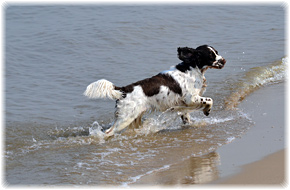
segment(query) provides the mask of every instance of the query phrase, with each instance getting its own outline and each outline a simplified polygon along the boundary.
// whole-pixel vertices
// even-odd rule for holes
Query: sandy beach
[[[239,186],[252,185],[268,185],[285,186],[286,182],[285,173],[286,172],[285,165],[285,111],[286,107],[285,100],[285,88],[284,83],[265,86],[261,88],[250,95],[237,107],[249,116],[254,122],[252,127],[240,138],[226,145],[221,147],[216,151],[201,157],[193,157],[172,166],[168,169],[155,172],[139,179],[135,184],[174,185],[208,184],[216,186],[233,185]]]

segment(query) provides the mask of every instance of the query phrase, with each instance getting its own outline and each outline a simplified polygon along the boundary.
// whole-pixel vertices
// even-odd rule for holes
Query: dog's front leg
[[[211,98],[205,97],[201,97],[197,95],[196,96],[192,96],[186,97],[185,101],[186,105],[194,110],[203,110],[203,113],[207,116],[208,116],[211,110],[213,104],[213,100]]]
[[[184,113],[186,114],[182,114],[181,117],[181,118],[183,122],[183,124],[191,124],[190,115],[189,113]]]
[[[205,106],[203,110],[203,112],[207,117],[210,113],[212,108],[213,102],[214,101],[210,98],[207,98],[205,102],[206,105]]]

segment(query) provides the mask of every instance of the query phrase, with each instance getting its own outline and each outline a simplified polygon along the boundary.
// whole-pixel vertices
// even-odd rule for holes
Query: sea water
[[[174,164],[189,158],[197,158],[199,164],[195,166],[194,183],[202,183],[204,176],[218,175],[217,167],[220,163],[220,158],[215,150],[220,147],[242,137],[253,124],[249,114],[237,109],[237,105],[250,93],[262,86],[273,85],[284,81],[287,58],[285,54],[285,9],[280,4],[264,5],[244,5],[240,6],[187,4],[165,5],[113,5],[90,4],[76,5],[8,5],[4,7],[5,28],[4,33],[4,74],[5,119],[3,128],[5,139],[4,155],[5,167],[5,180],[8,185],[71,185],[104,185],[108,184],[125,186],[133,184],[145,175],[149,175],[157,171],[168,169]],[[143,119],[143,126],[138,129],[129,129],[107,140],[103,139],[101,128],[110,126],[114,120],[114,110],[115,102],[110,100],[89,100],[82,95],[89,83],[104,78],[119,86],[127,85],[142,79],[150,77],[181,62],[177,57],[177,48],[187,46],[194,48],[207,43],[215,48],[228,61],[222,70],[209,69],[205,74],[208,86],[204,96],[211,97],[214,101],[212,112],[208,117],[199,112],[192,112],[191,117],[193,124],[184,127],[178,113],[164,112],[146,113]]]

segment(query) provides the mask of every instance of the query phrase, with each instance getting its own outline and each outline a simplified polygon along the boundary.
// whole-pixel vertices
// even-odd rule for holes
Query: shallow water
[[[153,172],[170,168],[172,165],[188,158],[195,158],[195,177],[191,178],[191,183],[203,183],[218,177],[217,166],[221,159],[214,151],[219,147],[242,137],[253,124],[249,115],[235,108],[246,96],[261,86],[285,81],[285,70],[287,62],[284,51],[285,39],[284,32],[285,12],[282,6],[205,6],[189,5],[175,6],[88,6],[7,6],[5,10],[5,165],[5,176],[8,184],[96,184],[101,185],[110,184],[127,186],[134,183],[142,177]],[[105,142],[99,132],[100,126],[106,126],[113,122],[114,102],[109,100],[88,100],[82,94],[88,84],[102,78],[109,80],[118,86],[126,85],[144,78],[150,77],[180,62],[176,56],[176,48],[180,46],[196,47],[203,44],[209,44],[216,48],[228,61],[223,70],[208,70],[206,74],[208,86],[204,95],[214,99],[214,106],[209,118],[197,112],[191,114],[194,124],[190,126],[183,126],[177,113],[153,113],[145,115],[143,127],[138,130],[129,129]],[[206,172],[209,166],[214,172]]]

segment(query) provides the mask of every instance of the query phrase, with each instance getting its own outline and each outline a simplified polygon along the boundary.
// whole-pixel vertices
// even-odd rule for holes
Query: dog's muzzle
[[[220,58],[220,59],[214,62],[213,61],[212,68],[221,69],[223,68],[226,62],[227,61],[223,58]]]

